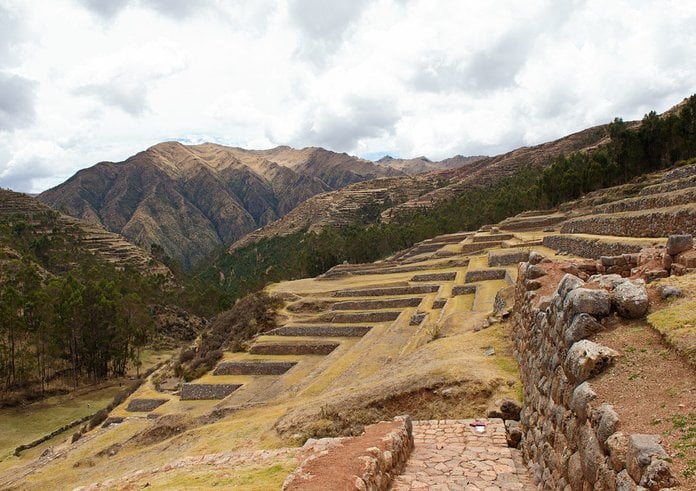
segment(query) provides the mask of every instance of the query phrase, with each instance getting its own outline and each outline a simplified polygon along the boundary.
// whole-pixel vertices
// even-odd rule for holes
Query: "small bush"
[[[96,428],[98,426],[108,417],[109,410],[105,408],[99,411],[92,416],[89,421],[89,430]]]

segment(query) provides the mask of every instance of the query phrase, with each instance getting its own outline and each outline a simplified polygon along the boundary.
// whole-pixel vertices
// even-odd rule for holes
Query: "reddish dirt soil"
[[[612,403],[620,418],[620,430],[625,434],[639,433],[658,434],[662,436],[662,445],[673,460],[672,468],[677,475],[681,489],[696,489],[696,474],[686,478],[683,473],[689,468],[696,469],[696,435],[692,435],[696,414],[696,370],[664,343],[659,333],[643,321],[627,321],[613,316],[605,329],[596,336],[595,341],[616,350],[621,355],[614,365],[592,382],[592,386],[599,397],[592,403],[595,407],[604,402]],[[690,418],[692,423],[681,427],[680,421]],[[691,425],[691,434],[687,434]]]
[[[324,491],[328,490],[343,491],[353,491],[355,487],[352,476],[362,476],[364,463],[358,458],[366,454],[365,450],[372,447],[376,447],[383,451],[388,445],[381,439],[388,433],[398,429],[400,423],[392,422],[382,422],[366,427],[364,435],[345,439],[341,445],[329,450],[327,454],[313,460],[303,467],[304,472],[311,475],[312,479],[287,488],[288,491]]]

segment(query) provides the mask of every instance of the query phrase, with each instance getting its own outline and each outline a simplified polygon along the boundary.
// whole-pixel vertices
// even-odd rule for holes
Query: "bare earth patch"
[[[592,386],[598,396],[595,405],[605,402],[612,403],[621,419],[619,430],[626,434],[636,433],[657,434],[662,436],[662,444],[673,461],[672,467],[683,489],[696,489],[696,370],[677,354],[665,345],[659,333],[644,322],[631,322],[613,318],[607,329],[597,334],[596,341],[618,351],[621,355],[613,366],[592,382]]]

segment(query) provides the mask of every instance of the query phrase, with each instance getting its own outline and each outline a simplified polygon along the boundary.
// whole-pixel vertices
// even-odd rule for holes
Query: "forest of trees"
[[[32,388],[41,393],[50,382],[58,378],[77,386],[83,379],[98,381],[114,375],[124,375],[129,363],[138,365],[142,348],[148,341],[154,325],[146,303],[160,295],[162,278],[146,277],[136,271],[116,268],[99,260],[79,245],[79,231],[61,229],[53,212],[0,214],[0,388],[4,391]]]

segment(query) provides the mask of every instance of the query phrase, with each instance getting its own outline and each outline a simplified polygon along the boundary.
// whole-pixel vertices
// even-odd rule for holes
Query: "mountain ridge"
[[[252,231],[282,217],[312,196],[362,181],[383,177],[404,176],[403,172],[365,160],[315,147],[296,150],[289,147],[278,147],[268,150],[249,150],[210,143],[187,145],[176,142],[164,142],[153,146],[121,162],[102,162],[78,172],[64,183],[39,194],[38,199],[55,209],[102,226],[144,247],[159,246],[170,256],[188,268],[218,247],[232,243]]]

